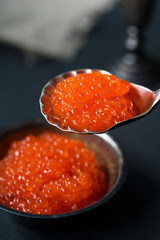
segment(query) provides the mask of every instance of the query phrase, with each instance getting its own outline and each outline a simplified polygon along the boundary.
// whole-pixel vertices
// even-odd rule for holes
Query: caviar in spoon
[[[108,131],[111,128],[125,122],[130,119],[135,119],[135,117],[140,116],[146,112],[152,106],[151,102],[154,98],[151,91],[143,87],[137,85],[131,84],[124,80],[119,79],[107,72],[102,70],[97,70],[83,69],[85,70],[73,71],[60,75],[49,82],[44,88],[40,99],[41,111],[48,121],[50,123],[65,131],[81,133],[100,133]]]

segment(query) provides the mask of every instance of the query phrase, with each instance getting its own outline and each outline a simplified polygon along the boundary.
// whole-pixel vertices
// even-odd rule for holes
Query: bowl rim
[[[0,210],[4,210],[4,211],[13,215],[15,215],[27,218],[42,219],[50,219],[63,218],[73,216],[78,214],[83,213],[101,205],[107,201],[113,196],[114,196],[121,187],[126,179],[128,167],[127,164],[126,159],[122,150],[117,142],[114,138],[107,133],[103,133],[105,134],[97,134],[93,135],[103,140],[108,139],[109,143],[120,159],[121,163],[120,169],[120,173],[118,177],[114,186],[109,193],[108,193],[103,197],[94,203],[81,209],[75,211],[58,214],[50,214],[46,215],[38,214],[34,214],[23,212],[18,211],[10,208],[1,204],[0,205]],[[39,119],[35,119],[28,121],[23,122],[4,129],[0,129],[0,139],[1,139],[8,134],[9,134],[19,129],[27,127],[32,127],[35,125],[41,125],[51,126],[44,121],[44,120],[37,118]],[[73,135],[73,133],[70,134]]]

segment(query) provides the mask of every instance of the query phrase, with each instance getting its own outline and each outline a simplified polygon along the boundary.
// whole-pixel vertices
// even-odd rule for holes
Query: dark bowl
[[[54,127],[49,125],[39,120],[30,123],[18,125],[0,133],[0,160],[5,154],[2,144],[5,137],[9,136],[10,142],[14,139],[18,140],[25,136],[26,134],[30,133],[34,134],[38,134],[42,132],[47,129],[59,134],[64,135],[70,138],[77,139],[81,141],[86,145],[88,149],[94,151],[96,158],[104,168],[108,175],[109,187],[106,195],[102,198],[93,204],[82,209],[75,211],[61,214],[51,215],[46,215],[30,214],[14,210],[0,204],[0,209],[8,214],[20,223],[33,227],[52,226],[56,224],[69,222],[70,220],[80,216],[83,222],[83,216],[90,210],[94,209],[100,205],[107,202],[121,187],[125,179],[127,170],[125,161],[121,150],[118,145],[113,139],[112,137],[107,134],[95,135],[80,135],[71,133],[63,132]]]

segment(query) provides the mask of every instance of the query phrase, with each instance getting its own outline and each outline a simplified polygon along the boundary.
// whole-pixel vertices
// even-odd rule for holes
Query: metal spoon
[[[52,116],[49,114],[50,106],[49,104],[50,100],[50,90],[51,88],[55,88],[57,83],[64,80],[67,77],[75,76],[79,73],[90,73],[92,70],[90,69],[83,69],[79,70],[76,70],[63,73],[55,77],[51,80],[43,87],[42,92],[40,98],[40,108],[42,113],[48,122],[50,124],[59,128],[60,130],[70,132],[81,134],[98,134],[107,132],[112,129],[121,126],[122,124],[126,124],[134,120],[137,120],[147,115],[154,107],[159,102],[160,98],[160,90],[158,90],[154,92],[147,88],[136,84],[131,84],[133,93],[133,95],[135,91],[139,96],[139,100],[138,105],[140,112],[140,114],[134,117],[124,121],[117,123],[109,128],[104,130],[105,131],[97,132],[87,131],[81,132],[73,131],[75,130],[69,128],[60,126],[58,121],[57,121],[56,117]],[[104,70],[101,70],[93,69],[94,71],[98,71],[102,74],[106,74],[110,75],[112,74]]]

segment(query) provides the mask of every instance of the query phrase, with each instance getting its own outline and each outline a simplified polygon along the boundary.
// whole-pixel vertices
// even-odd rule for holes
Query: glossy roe
[[[9,147],[3,143],[4,154],[0,161],[0,203],[16,210],[34,214],[56,214],[74,211],[85,207],[93,203],[103,197],[107,191],[107,176],[96,160],[93,152],[89,151],[82,142],[70,139],[66,137],[47,131],[38,136],[28,135],[20,140],[12,141]]]
[[[48,96],[50,96],[49,100],[47,104],[50,105],[50,108],[43,108],[44,113],[48,115],[49,119],[55,119],[55,121],[60,127],[64,127],[78,132],[86,132],[90,131],[97,132],[105,131],[112,126],[117,123],[131,118],[138,115],[139,111],[131,96],[130,92],[131,86],[127,81],[118,79],[118,78],[112,75],[102,74],[93,70],[91,73],[79,73],[77,76],[65,78],[62,82],[57,83],[56,88],[54,88],[51,86],[46,90]],[[42,102],[46,100],[44,95],[44,100],[42,97]]]

